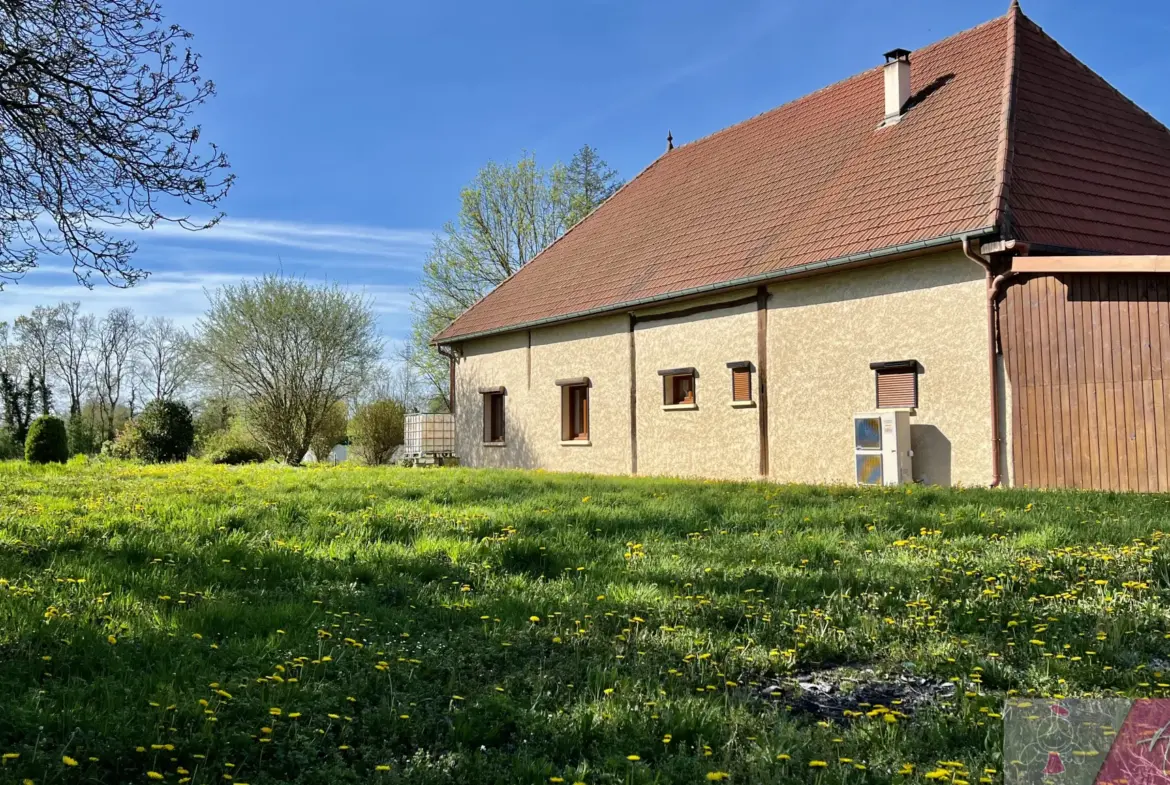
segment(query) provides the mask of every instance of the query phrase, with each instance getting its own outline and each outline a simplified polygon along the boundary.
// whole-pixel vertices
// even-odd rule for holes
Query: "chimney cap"
[[[902,48],[895,48],[883,54],[888,63],[894,62],[900,60],[909,61],[910,51]]]

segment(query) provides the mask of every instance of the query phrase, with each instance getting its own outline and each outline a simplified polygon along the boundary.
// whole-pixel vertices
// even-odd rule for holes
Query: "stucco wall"
[[[629,376],[628,318],[625,314],[569,324],[491,337],[466,342],[456,372],[457,443],[461,460],[472,466],[508,466],[622,475],[630,471]],[[585,377],[591,379],[589,444],[561,445],[561,388],[554,384],[558,379]],[[482,445],[483,404],[478,388],[505,386],[505,444],[499,447]]]
[[[725,364],[731,361],[752,361],[752,402],[757,399],[756,349],[757,325],[756,305],[751,304],[682,318],[642,323],[636,327],[638,467],[639,474],[671,475],[739,479],[753,479],[759,476],[758,408],[731,406],[731,372]],[[658,370],[693,366],[697,371],[695,398],[697,408],[688,410],[663,410],[663,380]],[[718,301],[713,299],[674,304],[672,310]],[[722,300],[743,298],[746,293],[741,291]]]
[[[769,310],[769,413],[771,478],[780,481],[853,483],[852,415],[875,407],[875,381],[870,362],[914,359],[920,362],[919,407],[911,420],[915,479],[930,483],[975,485],[991,482],[986,356],[985,285],[983,270],[956,251],[874,267],[803,279],[771,287]]]
[[[475,466],[536,468],[535,458],[519,439],[511,438],[517,429],[523,429],[528,418],[527,333],[521,332],[489,337],[466,343],[463,347],[464,355],[456,365],[456,434],[457,454],[463,463]],[[505,386],[505,443],[504,447],[483,445],[483,402],[478,388]]]
[[[919,407],[911,419],[915,478],[928,483],[982,485],[991,480],[983,270],[956,251],[772,285],[768,312],[770,480],[783,481],[853,483],[852,414],[875,408],[874,376],[870,362],[913,359],[920,362]],[[459,457],[472,466],[507,466],[615,474],[628,473],[631,467],[628,316],[618,315],[466,342],[456,373]],[[759,465],[758,408],[731,407],[729,361],[751,360],[753,397],[758,403],[757,315],[753,303],[681,318],[640,323],[636,329],[638,473],[754,479]],[[561,392],[556,379],[590,377],[590,446],[561,445]],[[663,411],[661,368],[697,368],[696,409]],[[482,403],[478,388],[506,386],[506,443],[503,447],[482,445]],[[752,294],[749,290],[638,312],[639,317]]]

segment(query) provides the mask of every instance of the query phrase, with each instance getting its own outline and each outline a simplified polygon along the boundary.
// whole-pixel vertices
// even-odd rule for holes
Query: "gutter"
[[[651,306],[664,302],[781,280],[797,276],[829,270],[952,245],[962,244],[966,250],[968,240],[998,233],[995,226],[983,228],[920,241],[890,246],[878,250],[855,254],[754,275],[732,280],[580,311],[444,338],[433,338],[431,344],[445,346],[462,341],[587,318],[598,315]]]

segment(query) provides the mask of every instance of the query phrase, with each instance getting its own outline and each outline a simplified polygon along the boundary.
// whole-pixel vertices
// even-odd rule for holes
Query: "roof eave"
[[[801,265],[655,296],[637,299],[580,311],[490,329],[444,337],[440,334],[430,341],[433,345],[442,346],[479,338],[567,322],[659,304],[666,302],[758,284],[762,284],[802,275],[814,274],[846,266],[882,261],[898,256],[962,243],[966,239],[973,239],[996,234],[999,229],[993,225],[930,239],[895,245],[879,249]]]

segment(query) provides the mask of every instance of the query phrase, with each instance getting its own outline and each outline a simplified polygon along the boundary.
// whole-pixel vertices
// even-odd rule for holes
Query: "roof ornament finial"
[[[671,133],[668,129],[667,140],[667,150],[668,152],[674,149],[673,138]]]
[[[1020,7],[1019,0],[1012,0],[1009,9],[1009,13],[1021,11]]]

